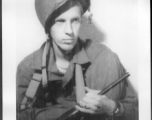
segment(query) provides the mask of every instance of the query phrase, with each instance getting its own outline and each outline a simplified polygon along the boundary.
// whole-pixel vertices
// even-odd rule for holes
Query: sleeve
[[[124,82],[123,80],[122,89],[120,90],[123,90],[119,93],[121,93],[119,99],[115,101],[118,102],[120,105],[120,115],[116,116],[116,119],[121,120],[138,120],[138,99],[136,93],[129,80],[127,78]],[[116,62],[117,67],[119,75],[119,76],[123,76],[126,72],[126,71],[120,61],[117,55],[115,54],[114,53],[114,58]]]
[[[43,97],[44,93],[45,92],[41,90],[43,89],[39,89],[37,92],[37,99],[38,99],[35,104],[32,108],[27,108],[23,110],[20,110],[20,106],[24,97],[31,80],[34,72],[35,72],[35,69],[32,69],[31,65],[30,67],[30,60],[25,62],[25,61],[20,64],[19,65],[17,69],[16,79],[17,83],[16,96],[16,100],[17,104],[16,102],[17,114],[17,120],[41,120],[45,118],[47,120],[53,120],[52,116],[50,115],[54,114],[58,114],[56,113],[49,114],[52,112],[52,109],[57,109],[58,111],[58,109],[54,107],[55,108],[51,107],[42,107],[43,105],[43,98],[40,98]],[[38,103],[41,107],[37,106]],[[38,97],[39,95],[40,97]]]
[[[123,90],[121,96],[121,98],[117,101],[119,102],[121,106],[120,107],[120,111],[122,112],[122,116],[121,114],[118,118],[120,118],[120,120],[138,120],[138,100],[132,87],[129,81],[127,81],[129,80],[125,81]]]
[[[32,109],[26,109],[22,111],[20,111],[20,106],[24,97],[28,86],[32,77],[32,71],[29,67],[28,68],[26,64],[20,64],[17,69],[16,81],[17,83],[16,96],[17,104],[16,102],[17,114],[17,120],[34,120],[34,109],[30,108]]]
[[[95,59],[93,64],[91,68],[92,69],[87,75],[91,77],[87,80],[90,86],[88,86],[92,89],[97,89],[102,91],[105,88],[116,80],[123,76],[126,72],[125,68],[124,68],[119,59],[117,55],[110,50],[108,49],[103,52]],[[108,116],[111,117],[115,117],[111,119],[118,120],[138,120],[138,99],[136,94],[128,79],[126,79],[117,86],[113,88],[105,94],[108,98],[113,100],[120,105],[120,110],[119,115],[118,113],[116,117],[112,116]]]

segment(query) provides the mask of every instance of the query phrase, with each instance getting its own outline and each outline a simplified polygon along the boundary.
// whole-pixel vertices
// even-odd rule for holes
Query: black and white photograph
[[[3,120],[13,119],[14,120],[144,120],[151,120],[150,87],[151,89],[150,70],[150,0],[2,0],[2,32],[3,60],[2,83],[3,101],[2,106]]]

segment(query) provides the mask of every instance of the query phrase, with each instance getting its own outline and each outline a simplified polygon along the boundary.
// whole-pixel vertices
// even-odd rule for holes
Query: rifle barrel
[[[76,119],[77,114],[81,114],[82,113],[74,108],[73,108],[71,109],[62,115],[58,118],[55,120],[74,120],[75,117]],[[124,80],[131,75],[128,73],[125,74],[125,75],[111,84],[103,90],[97,94],[102,95],[106,93],[114,87]]]
[[[111,84],[102,91],[97,94],[102,95],[106,93],[110,90],[117,85],[123,80],[124,80],[131,75],[128,73],[125,74],[125,75]]]

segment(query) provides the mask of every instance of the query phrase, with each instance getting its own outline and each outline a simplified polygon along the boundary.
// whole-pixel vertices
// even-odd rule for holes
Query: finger
[[[98,106],[99,103],[100,105],[100,102],[98,100],[86,97],[84,97],[82,101],[86,103],[93,104],[94,106]]]
[[[93,99],[100,100],[101,99],[101,95],[96,94],[92,93],[88,93],[87,92],[86,97]]]
[[[96,94],[97,94],[101,91],[99,90],[94,90],[87,87],[85,87],[85,90],[89,93],[90,92]]]
[[[88,92],[92,91],[87,87],[85,87],[85,90]]]
[[[79,106],[84,108],[86,105],[87,104],[83,101],[80,101],[79,104]]]
[[[87,109],[91,109],[92,111],[97,112],[98,111],[98,107],[92,104],[88,103],[87,102],[86,107]]]
[[[80,100],[79,105],[80,107],[93,110],[94,111],[98,111],[98,107],[92,104],[81,101]]]
[[[95,114],[95,111],[89,109],[83,108],[77,105],[76,104],[75,108],[80,111],[84,113],[86,113]]]

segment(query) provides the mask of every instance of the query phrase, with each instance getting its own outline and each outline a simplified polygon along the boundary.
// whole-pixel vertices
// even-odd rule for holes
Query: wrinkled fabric
[[[17,71],[17,114],[19,120],[31,120],[30,116],[35,117],[34,120],[54,120],[63,114],[70,109],[74,107],[76,103],[75,82],[75,76],[74,71],[75,67],[75,63],[79,64],[82,66],[85,83],[86,86],[92,89],[98,90],[102,90],[115,81],[124,75],[126,72],[117,55],[111,51],[108,47],[97,42],[93,42],[92,44],[87,44],[87,41],[83,43],[80,39],[71,53],[74,54],[73,60],[70,63],[70,64],[65,74],[60,73],[55,63],[55,59],[54,52],[52,47],[50,47],[48,58],[47,67],[49,86],[47,89],[43,89],[41,84],[37,92],[37,99],[35,102],[33,110],[28,112],[27,113],[28,109],[24,111],[20,112],[19,110],[19,106],[21,103],[24,96],[33,74],[35,70],[41,70],[42,59],[42,55],[44,47],[43,44],[41,48],[25,58],[19,65]],[[128,80],[122,82],[118,85],[105,94],[109,98],[122,104],[120,110],[125,112],[119,117],[115,118],[117,120],[138,120],[138,103],[137,98]],[[97,120],[101,119],[103,115],[92,115],[89,117]],[[114,119],[113,116],[108,116],[112,119]],[[24,117],[27,116],[27,118]]]

